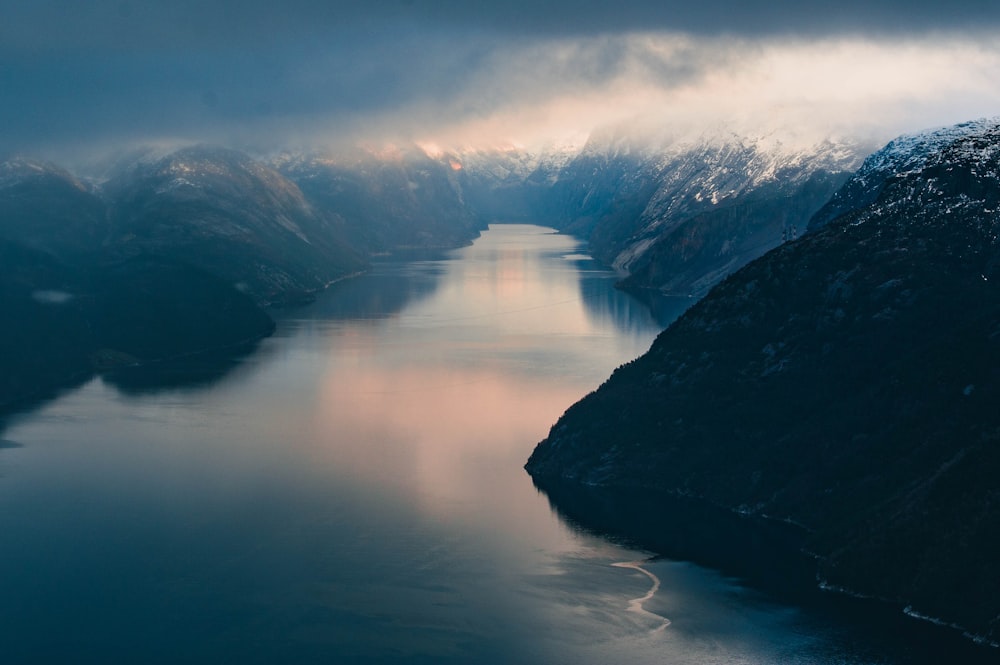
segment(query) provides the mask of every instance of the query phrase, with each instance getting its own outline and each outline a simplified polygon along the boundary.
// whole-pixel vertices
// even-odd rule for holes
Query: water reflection
[[[245,366],[245,360],[260,350],[259,340],[233,347],[136,366],[126,366],[102,373],[100,377],[101,381],[113,387],[123,394],[137,396],[165,390],[206,390],[223,379],[240,380],[238,371]]]
[[[613,324],[620,332],[634,334],[647,334],[651,317],[661,329],[665,329],[696,301],[687,297],[670,296],[651,291],[642,293],[642,299],[636,297],[622,298],[620,294],[607,289],[608,273],[587,256],[577,256],[572,259],[578,264],[581,273],[580,286],[581,296],[590,315],[597,322],[607,322]]]
[[[609,567],[622,552],[600,539],[575,536],[549,511],[520,467],[530,450],[564,409],[623,361],[643,351],[659,327],[650,318],[648,333],[619,336],[611,319],[589,315],[573,263],[561,257],[576,250],[575,241],[535,228],[504,227],[490,232],[476,245],[437,259],[378,265],[371,276],[338,285],[310,308],[282,312],[277,333],[249,355],[202,368],[205,381],[159,377],[119,378],[117,385],[97,380],[15,423],[10,437],[27,445],[12,454],[11,472],[0,485],[0,570],[19,573],[0,576],[0,621],[15,639],[6,645],[5,662],[65,661],[218,662],[314,662],[539,663],[559,660],[620,634],[642,633],[642,620],[627,613],[627,599],[636,595],[626,573]],[[537,584],[567,578],[576,580],[560,589]],[[164,385],[199,387],[158,391]]]
[[[644,555],[559,517],[521,469],[527,455],[565,408],[601,382],[613,368],[643,352],[661,326],[612,288],[616,275],[585,266],[576,241],[535,227],[495,227],[469,248],[411,263],[384,262],[369,276],[339,285],[309,308],[282,312],[277,332],[229,370],[191,390],[126,389],[95,380],[13,423],[4,437],[24,445],[0,455],[0,620],[4,663],[68,662],[219,663],[553,663],[825,663],[912,662],[869,653],[829,627],[841,625],[776,602],[721,574],[671,560],[644,561],[642,567],[662,583],[637,613],[629,605],[649,592],[651,577],[613,564],[642,560]]]
[[[529,447],[546,433],[553,420],[586,391],[598,385],[612,367],[643,352],[660,327],[644,308],[628,309],[631,298],[611,288],[616,275],[596,267],[580,271],[579,241],[539,227],[511,225],[491,228],[477,243],[434,260],[402,264],[389,261],[377,266],[364,290],[346,285],[364,318],[289,318],[279,333],[295,337],[302,359],[296,362],[296,386],[288,386],[273,422],[280,428],[289,426],[289,412],[309,419],[308,440],[312,464],[344,482],[356,482],[392,494],[407,493],[410,502],[435,519],[475,522],[481,527],[497,520],[486,532],[522,531],[527,536],[536,498],[524,473],[493,473],[493,469],[519,470]],[[407,283],[408,305],[388,319],[378,292],[399,280]],[[550,529],[549,517],[542,516],[537,531]],[[331,312],[326,299],[311,311]],[[360,298],[371,288],[371,299]]]
[[[423,278],[441,272],[441,262],[447,255],[440,251],[417,260],[413,258],[405,262],[399,260],[376,262],[363,279],[353,278],[334,283],[315,302],[303,307],[278,313],[279,319],[322,320],[343,320],[362,321],[366,319],[379,319],[391,317],[413,302],[429,297],[437,287],[437,280]],[[420,274],[422,279],[410,279],[413,274]]]

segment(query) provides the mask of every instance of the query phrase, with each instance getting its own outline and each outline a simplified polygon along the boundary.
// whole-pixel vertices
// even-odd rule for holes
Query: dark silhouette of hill
[[[604,385],[568,410],[533,453],[526,467],[540,486],[573,484],[611,488],[643,488],[698,498],[736,511],[794,522],[807,530],[806,548],[817,556],[818,575],[826,585],[889,600],[917,614],[936,617],[995,642],[1000,640],[1000,487],[1000,251],[1000,122],[981,121],[934,133],[899,139],[872,156],[825,210],[820,212],[810,234],[778,248],[726,279],[657,338],[647,354],[618,370]]]

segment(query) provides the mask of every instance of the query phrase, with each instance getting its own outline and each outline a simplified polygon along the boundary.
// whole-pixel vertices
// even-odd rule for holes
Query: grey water
[[[337,284],[309,307],[281,312],[277,333],[248,353],[145,375],[99,378],[7,423],[0,452],[0,663],[920,663],[922,656],[903,638],[883,639],[863,621],[782,601],[720,572],[634,550],[563,520],[521,468],[532,448],[565,409],[604,380],[614,368],[645,351],[666,320],[654,320],[645,306],[613,287],[617,276],[588,259],[578,241],[539,226],[496,225],[469,247],[433,256],[384,261],[363,277]],[[667,305],[667,320],[691,303],[679,299]]]

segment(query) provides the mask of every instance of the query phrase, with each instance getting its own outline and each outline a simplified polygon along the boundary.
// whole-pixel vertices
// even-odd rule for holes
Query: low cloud
[[[291,145],[305,147],[376,140],[418,140],[448,145],[577,141],[596,127],[622,123],[648,129],[725,122],[748,128],[785,128],[805,134],[827,131],[867,131],[878,137],[1000,112],[999,10],[973,2],[947,6],[894,2],[801,3],[661,2],[488,3],[412,0],[358,3],[293,0],[280,4],[259,0],[167,3],[94,0],[88,3],[13,0],[0,30],[5,103],[0,106],[0,152],[27,152],[49,156],[152,141],[206,141],[265,150]]]
[[[746,133],[781,132],[791,140],[814,141],[832,135],[884,141],[899,133],[1000,114],[1000,89],[993,83],[1000,74],[1000,43],[961,37],[881,40],[845,36],[818,40],[788,39],[744,40],[696,38],[686,35],[639,33],[619,36],[549,40],[521,49],[496,51],[483,65],[482,76],[469,76],[468,84],[447,98],[415,97],[410,105],[368,115],[358,130],[402,138],[415,138],[441,145],[573,142],[599,127],[618,126],[653,135],[697,133],[721,124]]]

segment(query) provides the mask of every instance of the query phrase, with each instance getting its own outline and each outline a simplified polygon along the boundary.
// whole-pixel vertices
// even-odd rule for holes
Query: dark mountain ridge
[[[182,149],[151,163],[140,163],[111,178],[102,188],[111,202],[112,232],[107,244],[119,255],[152,255],[184,261],[224,278],[262,304],[282,304],[304,300],[333,281],[358,272],[366,266],[363,257],[337,233],[338,219],[329,213],[315,210],[305,199],[298,187],[275,171],[239,152],[215,147],[199,146]]]
[[[21,407],[104,372],[128,366],[160,362],[195,353],[203,353],[250,342],[272,333],[274,321],[247,296],[217,277],[192,266],[162,258],[144,256],[87,263],[65,263],[47,253],[0,239],[0,302],[6,317],[0,332],[0,413]]]
[[[415,146],[404,149],[392,149],[381,154],[365,151],[336,158],[320,155],[285,155],[274,161],[276,168],[297,185],[316,210],[335,211],[341,221],[338,231],[350,245],[367,255],[410,249],[452,248],[470,243],[492,218],[485,217],[465,200],[456,174],[449,164],[432,159]]]
[[[365,270],[369,254],[392,250],[391,239],[417,237],[428,246],[464,245],[479,232],[470,213],[441,220],[425,209],[422,220],[435,219],[415,231],[406,211],[431,204],[412,195],[403,205],[372,210],[385,186],[344,212],[306,197],[295,183],[261,162],[234,150],[200,145],[161,155],[139,150],[112,168],[100,185],[85,181],[52,164],[17,157],[0,163],[0,304],[8,314],[0,335],[4,352],[0,358],[0,411],[7,411],[93,376],[133,367],[241,345],[272,333],[275,324],[262,307],[305,302],[330,283]],[[355,247],[352,229],[362,228],[377,216],[381,235]],[[423,198],[437,199],[439,207],[457,206],[455,194],[428,189]]]
[[[66,258],[98,251],[110,230],[106,203],[92,187],[56,165],[22,158],[0,162],[0,236],[54,256]]]
[[[649,490],[699,498],[736,511],[802,524],[823,584],[889,600],[917,615],[940,618],[988,641],[1000,642],[1000,568],[1000,410],[1000,245],[1000,120],[990,120],[898,140],[874,155],[814,219],[811,234],[777,248],[726,279],[656,339],[648,354],[617,370],[605,384],[568,410],[532,455],[526,467],[541,487],[566,485]]]

